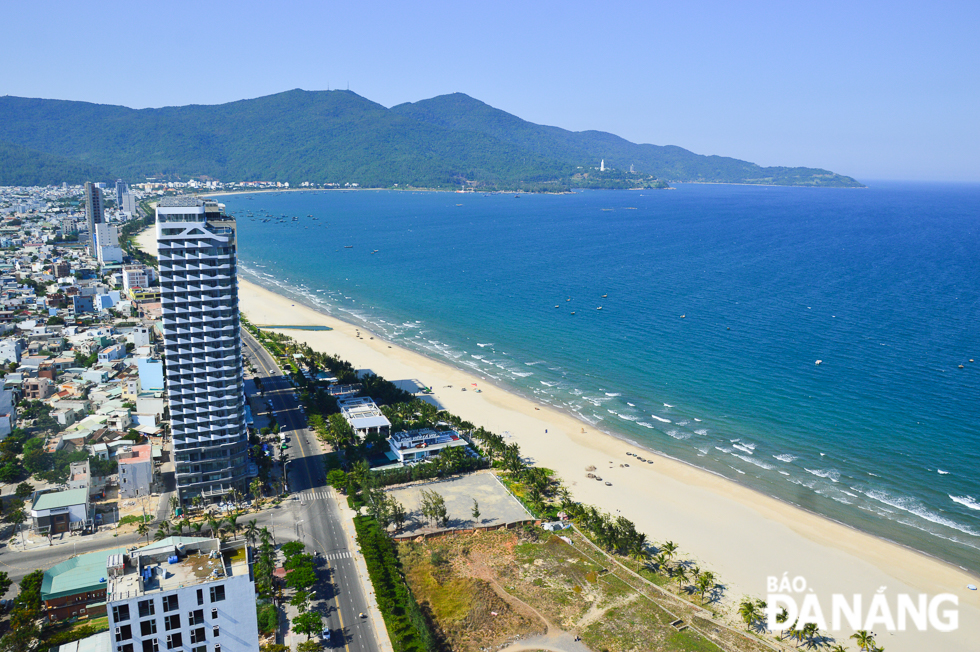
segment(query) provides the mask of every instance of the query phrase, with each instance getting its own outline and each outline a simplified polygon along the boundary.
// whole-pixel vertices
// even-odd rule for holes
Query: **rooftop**
[[[130,599],[151,593],[167,591],[224,579],[231,576],[248,575],[248,552],[244,541],[221,544],[218,539],[208,539],[188,537],[170,537],[132,552],[124,561],[109,570],[107,601]]]
[[[57,648],[57,652],[110,652],[112,648],[110,633],[105,631],[82,639],[61,645]]]
[[[42,582],[41,595],[41,600],[49,600],[85,592],[91,592],[106,588],[106,562],[109,555],[125,553],[124,547],[116,549],[94,552],[80,555],[62,562],[45,571]]]
[[[196,196],[178,195],[175,196],[166,196],[161,198],[158,204],[159,207],[189,207],[204,206],[204,201]]]
[[[132,464],[150,461],[152,453],[152,448],[150,444],[145,444],[132,447],[133,456],[128,458],[117,460],[121,464]]]
[[[33,511],[61,508],[86,503],[88,496],[88,489],[74,489],[62,491],[45,493],[37,497],[32,507]]]
[[[402,449],[425,446],[432,446],[461,440],[457,432],[451,430],[445,431],[436,431],[428,428],[426,429],[407,431],[402,431],[394,433],[389,437],[392,447]]]

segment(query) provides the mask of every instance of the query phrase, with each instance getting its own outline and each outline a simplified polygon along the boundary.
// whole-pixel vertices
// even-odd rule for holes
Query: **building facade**
[[[119,490],[121,498],[132,498],[150,495],[154,476],[152,456],[152,448],[150,444],[132,446],[132,457],[124,457],[120,455],[118,460],[119,476]]]
[[[248,562],[248,550],[243,541],[222,544],[216,539],[173,537],[149,545],[131,553],[111,555],[106,561],[107,595],[109,630],[116,652],[162,652],[170,650],[197,652],[258,652],[259,646],[254,584]]]
[[[104,208],[102,190],[95,184],[91,182],[86,182],[84,192],[86,203],[86,218],[88,229],[88,247],[90,255],[97,255],[96,244],[96,225],[104,222]]]
[[[164,197],[156,208],[156,222],[164,344],[166,355],[166,382],[169,399],[176,479],[181,500],[186,502],[199,495],[206,501],[218,501],[235,490],[246,491],[248,437],[245,419],[244,380],[239,319],[235,221],[223,214],[223,205],[192,197]]]

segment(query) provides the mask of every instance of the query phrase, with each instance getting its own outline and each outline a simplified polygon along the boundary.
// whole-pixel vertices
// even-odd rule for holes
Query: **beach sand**
[[[768,577],[801,576],[817,596],[830,625],[832,594],[862,594],[865,616],[873,596],[881,587],[896,618],[898,594],[952,594],[958,597],[958,608],[959,626],[954,632],[916,631],[910,620],[907,632],[888,633],[883,625],[874,626],[878,643],[890,651],[980,650],[980,594],[965,587],[980,580],[956,567],[800,509],[684,463],[646,452],[561,412],[503,390],[475,376],[380,339],[372,333],[323,314],[239,278],[240,306],[244,315],[255,325],[326,325],[333,331],[280,330],[318,350],[338,355],[360,370],[369,370],[399,384],[431,387],[434,392],[429,398],[451,412],[519,444],[524,455],[537,464],[554,469],[566,483],[575,499],[629,518],[655,543],[671,540],[679,546],[680,559],[691,558],[704,569],[714,571],[725,586],[725,603],[732,612],[742,596],[766,599]],[[585,467],[592,465],[609,485],[585,478]],[[141,247],[156,252],[151,232],[140,236]],[[656,463],[642,464],[625,452],[638,452]],[[845,626],[846,631],[832,633],[842,643],[855,629]]]

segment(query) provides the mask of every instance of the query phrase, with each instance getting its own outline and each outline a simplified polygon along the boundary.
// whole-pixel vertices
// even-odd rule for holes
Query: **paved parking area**
[[[499,525],[533,518],[524,508],[500,483],[490,472],[479,472],[459,477],[403,487],[396,487],[388,490],[405,508],[408,518],[401,534],[410,534],[444,528],[431,527],[421,514],[421,489],[438,492],[444,499],[450,520],[448,528],[461,529]],[[474,519],[472,513],[474,498],[479,503],[480,519]]]

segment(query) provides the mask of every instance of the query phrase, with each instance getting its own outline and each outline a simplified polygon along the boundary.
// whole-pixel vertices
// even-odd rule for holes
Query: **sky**
[[[980,2],[792,2],[528,1],[464,2],[196,1],[161,2],[6,2],[0,27],[0,95],[77,100],[136,108],[221,103],[299,88],[310,90],[347,88],[386,107],[459,91],[530,121],[575,130],[607,130],[634,142],[681,146],[697,153],[730,156],[764,165],[821,167],[862,180],[980,181]]]

